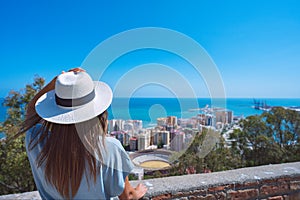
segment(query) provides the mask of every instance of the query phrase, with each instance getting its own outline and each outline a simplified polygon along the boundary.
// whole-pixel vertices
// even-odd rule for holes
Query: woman
[[[26,132],[26,137],[25,139],[27,152],[36,185],[40,194],[43,199],[107,199],[117,196],[121,199],[139,199],[146,193],[147,189],[144,185],[140,184],[135,188],[131,186],[128,180],[128,175],[134,166],[118,140],[110,137],[105,137],[107,130],[107,109],[111,103],[112,99],[112,92],[108,85],[102,82],[97,81],[93,82],[89,75],[83,70],[79,68],[76,68],[63,73],[55,78],[36,95],[28,105],[26,118],[23,125],[21,132]]]

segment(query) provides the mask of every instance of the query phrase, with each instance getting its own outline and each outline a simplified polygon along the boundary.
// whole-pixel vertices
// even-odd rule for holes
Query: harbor
[[[276,105],[270,106],[272,105],[268,105],[266,100],[261,100],[253,99],[253,104],[255,104],[251,107],[257,110],[267,111],[267,112],[271,110],[274,107],[282,107],[286,109],[293,110],[299,112],[300,112],[300,106],[288,106]]]

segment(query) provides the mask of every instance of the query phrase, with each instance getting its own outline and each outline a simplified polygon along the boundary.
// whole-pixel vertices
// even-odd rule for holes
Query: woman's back
[[[97,177],[94,184],[93,178],[89,177],[89,172],[84,172],[86,173],[82,177],[79,189],[73,199],[107,199],[112,196],[117,196],[121,194],[124,189],[124,182],[125,178],[130,172],[134,168],[127,154],[124,150],[122,146],[119,141],[111,137],[105,137],[104,141],[105,147],[102,152],[103,163],[97,160],[97,165],[100,169]],[[39,124],[29,130],[26,134],[26,140],[25,138],[27,152],[36,184],[42,198],[45,199],[64,199],[61,195],[53,186],[54,185],[48,183],[45,178],[45,166],[43,165],[38,168],[35,162],[43,147],[45,143],[43,142],[38,143],[33,149],[29,151],[29,144],[32,139],[38,140],[38,137],[34,138],[43,125]]]
[[[146,193],[147,189],[144,185],[140,184],[133,189],[128,180],[128,175],[134,166],[119,141],[113,138],[106,137],[107,129],[107,109],[110,105],[112,100],[112,91],[108,85],[99,81],[93,81],[89,75],[79,68],[75,68],[66,73],[63,73],[56,77],[37,94],[28,104],[26,118],[22,128],[17,136],[26,131],[26,147],[35,182],[42,198],[45,199],[106,199],[117,196],[121,199],[139,199]]]

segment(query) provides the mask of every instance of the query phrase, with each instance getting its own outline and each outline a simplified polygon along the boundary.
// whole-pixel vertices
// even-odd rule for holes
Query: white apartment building
[[[138,135],[138,149],[139,151],[147,149],[150,145],[150,134],[147,130],[146,132],[144,132]]]

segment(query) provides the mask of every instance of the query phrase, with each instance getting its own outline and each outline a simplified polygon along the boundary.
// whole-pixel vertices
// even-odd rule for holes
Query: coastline
[[[128,119],[139,120],[143,120],[143,127],[151,127],[151,125],[156,124],[156,119],[160,117],[172,116],[176,116],[178,118],[190,118],[197,115],[199,112],[200,108],[203,108],[207,105],[211,106],[212,99],[208,98],[154,98],[134,97],[130,98],[121,97],[117,98],[114,98],[112,104],[108,109],[109,115],[109,119],[122,119],[126,120]],[[224,99],[214,99],[216,103],[216,106],[218,106],[218,100],[221,102],[226,102],[225,109],[233,111],[233,115],[240,117],[246,117],[252,115],[258,115],[264,112],[262,110],[258,110],[253,108],[253,98],[228,98]],[[273,106],[300,106],[300,98],[265,98],[260,100],[266,101],[268,105]],[[2,106],[4,98],[0,98],[0,122],[4,122],[6,115],[6,108]]]

